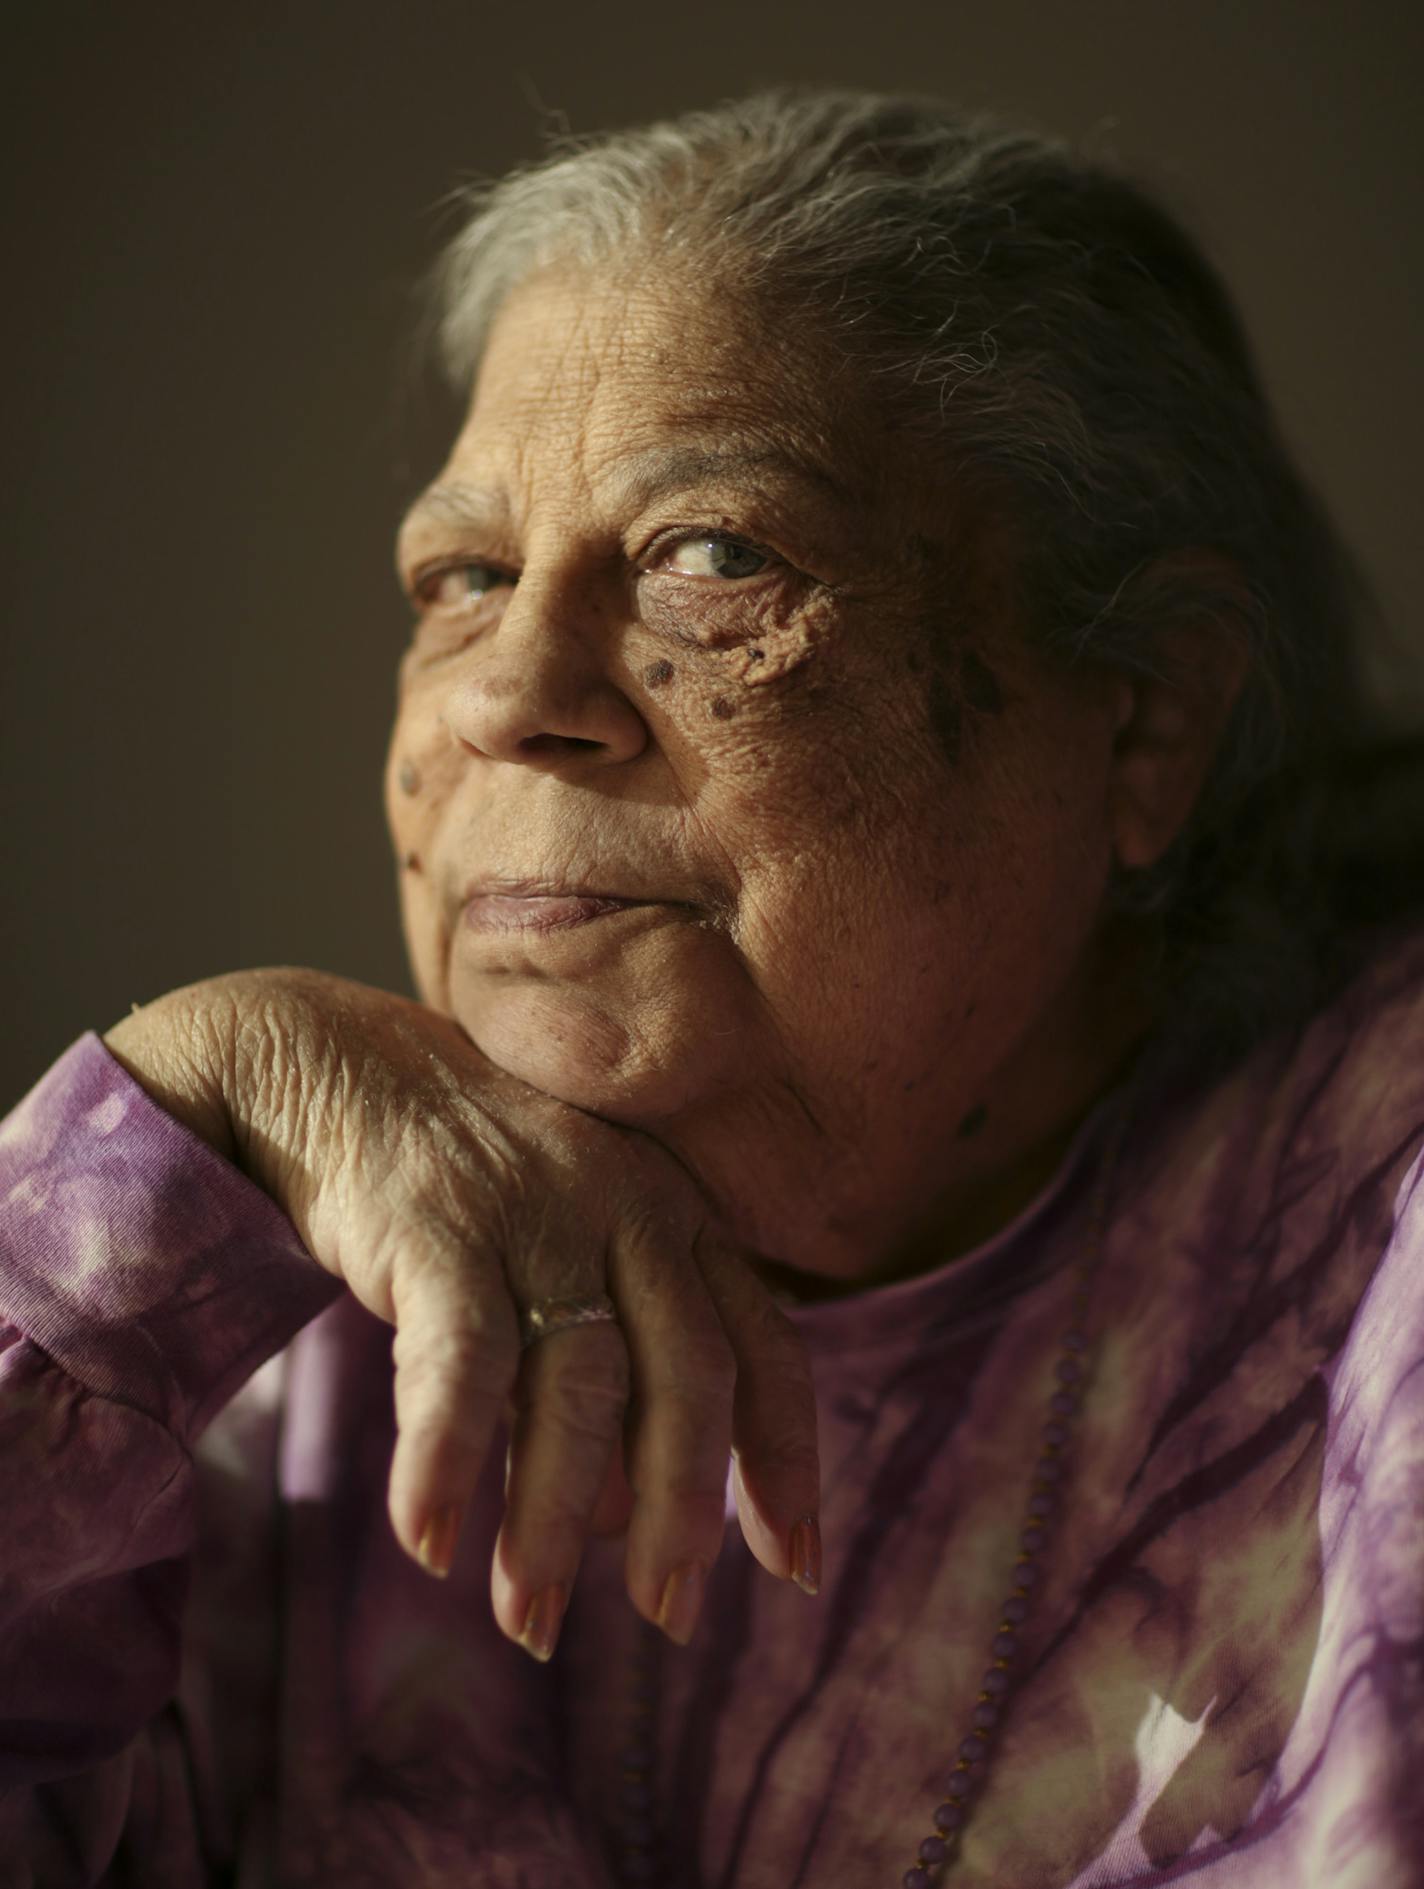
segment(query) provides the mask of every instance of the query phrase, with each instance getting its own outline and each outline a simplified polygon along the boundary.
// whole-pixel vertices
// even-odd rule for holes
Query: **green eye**
[[[666,568],[685,575],[731,579],[747,578],[761,574],[771,561],[767,554],[734,539],[710,536],[684,539],[671,548],[666,558]]]
[[[422,607],[457,611],[469,607],[482,599],[497,587],[510,584],[512,580],[508,574],[482,563],[465,563],[446,567],[429,573],[416,585],[416,596]]]

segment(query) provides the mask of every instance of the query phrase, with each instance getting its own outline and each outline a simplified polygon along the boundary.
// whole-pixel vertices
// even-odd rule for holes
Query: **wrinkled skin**
[[[290,1212],[315,1257],[395,1329],[397,1447],[388,1500],[397,1538],[435,1574],[446,1569],[501,1411],[512,1423],[506,1509],[490,1577],[501,1628],[547,1658],[590,1530],[628,1528],[627,1587],[636,1608],[685,1642],[721,1539],[728,1450],[746,1539],[770,1574],[816,1588],[817,1416],[804,1350],[768,1287],[813,1297],[923,1270],[984,1239],[1025,1205],[1150,1018],[1135,974],[1140,940],[1100,915],[1108,868],[1157,858],[1191,809],[1238,671],[1189,626],[1161,681],[1051,668],[1017,619],[1012,534],[894,431],[831,351],[673,281],[552,271],[523,285],[501,311],[450,463],[404,524],[398,558],[415,616],[387,769],[387,802],[420,1005],[310,971],[237,972],[162,998],[106,1033],[110,1048],[165,1107],[242,1165]],[[619,1318],[518,1345],[518,1311],[550,1295],[607,1290]]]
[[[964,556],[968,509],[810,353],[694,297],[552,271],[517,291],[498,319],[468,417],[442,474],[405,522],[399,566],[417,611],[388,765],[388,814],[399,860],[406,935],[423,997],[461,1023],[491,1060],[549,1094],[657,1134],[705,1183],[749,1248],[802,1274],[881,1278],[968,1243],[1033,1185],[1144,1019],[1129,1000],[1103,1004],[1111,957],[1098,917],[1121,807],[1113,746],[1127,701],[1118,681],[1062,675],[1034,656],[1013,617],[1007,570],[996,584]],[[490,937],[461,923],[465,888],[494,877],[580,884],[653,902],[577,928]]]

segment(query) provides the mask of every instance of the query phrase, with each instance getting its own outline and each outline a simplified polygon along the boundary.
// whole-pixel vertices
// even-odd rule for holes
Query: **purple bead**
[[[919,1856],[923,1863],[933,1866],[943,1863],[948,1857],[949,1847],[942,1837],[927,1837],[920,1843]]]
[[[983,1758],[986,1748],[981,1740],[971,1735],[962,1740],[959,1750],[959,1756],[972,1763],[977,1762]]]
[[[1042,1526],[1032,1525],[1023,1530],[1021,1534],[1021,1545],[1025,1552],[1033,1554],[1041,1550],[1047,1541],[1047,1532]]]
[[[1073,1352],[1080,1352],[1086,1348],[1088,1341],[1087,1335],[1080,1327],[1072,1327],[1063,1335],[1063,1344],[1066,1349]]]
[[[997,1658],[1009,1659],[1014,1657],[1018,1650],[1018,1636],[1011,1632],[1000,1632],[995,1638],[992,1644],[992,1651]]]
[[[946,1788],[946,1797],[952,1800],[962,1801],[969,1796],[972,1788],[972,1782],[967,1772],[957,1771],[949,1779]]]
[[[1026,1617],[1029,1611],[1027,1599],[1015,1595],[1006,1599],[1001,1610],[1004,1618],[1016,1624],[1021,1623]]]
[[[903,1889],[929,1889],[930,1879],[928,1872],[918,1865],[905,1872],[902,1878]]]
[[[1051,1492],[1043,1491],[1031,1495],[1028,1505],[1028,1511],[1032,1516],[1045,1517],[1052,1515],[1055,1505],[1054,1498]]]
[[[1070,1415],[1077,1409],[1077,1398],[1069,1391],[1058,1391],[1051,1397],[1049,1406],[1055,1415],[1062,1416]]]
[[[1068,1440],[1071,1433],[1069,1426],[1059,1420],[1052,1420],[1044,1425],[1043,1434],[1045,1443],[1054,1447],[1062,1447]]]
[[[973,1725],[988,1730],[996,1724],[999,1714],[999,1707],[992,1701],[983,1701],[976,1705],[971,1716]]]
[[[1035,1466],[1035,1473],[1038,1479],[1050,1483],[1057,1482],[1062,1473],[1062,1463],[1058,1458],[1051,1456],[1040,1457]]]
[[[987,1670],[981,1682],[981,1689],[992,1694],[1001,1695],[1009,1689],[1010,1681],[1008,1672],[995,1667]]]
[[[644,1780],[625,1780],[621,1787],[620,1794],[621,1802],[626,1809],[633,1812],[646,1812],[653,1807],[654,1795],[651,1785]]]
[[[937,1806],[933,1815],[933,1820],[939,1831],[946,1832],[957,1830],[963,1821],[965,1812],[963,1806],[957,1803],[946,1801]]]
[[[1083,1374],[1083,1365],[1076,1359],[1069,1357],[1061,1360],[1056,1367],[1056,1376],[1061,1383],[1072,1384],[1078,1381]]]
[[[651,1745],[645,1742],[637,1742],[629,1745],[622,1753],[619,1761],[622,1769],[632,1771],[643,1772],[651,1769],[654,1761],[654,1753]]]
[[[634,1815],[626,1818],[622,1825],[622,1834],[624,1842],[632,1849],[648,1849],[655,1843],[657,1833],[653,1819],[645,1815]]]
[[[1016,1563],[1014,1571],[1014,1578],[1016,1585],[1026,1588],[1032,1587],[1038,1578],[1039,1568],[1031,1561]]]

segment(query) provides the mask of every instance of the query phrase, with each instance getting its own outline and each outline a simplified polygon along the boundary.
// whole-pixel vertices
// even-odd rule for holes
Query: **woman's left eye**
[[[662,568],[684,575],[730,579],[746,578],[761,574],[773,562],[768,554],[734,539],[709,535],[684,538],[672,545],[659,561]]]
[[[485,564],[472,562],[436,569],[419,578],[413,587],[415,599],[425,609],[461,610],[481,601],[491,590],[514,581],[508,574]]]

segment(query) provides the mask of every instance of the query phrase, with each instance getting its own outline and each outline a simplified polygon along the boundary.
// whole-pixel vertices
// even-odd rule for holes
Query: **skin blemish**
[[[713,717],[722,720],[728,720],[734,717],[737,712],[735,706],[724,697],[719,696],[713,700],[710,706],[710,711]]]
[[[964,698],[971,709],[981,714],[1000,715],[1004,708],[1004,694],[994,671],[971,649],[964,655],[961,668],[961,684]]]
[[[412,796],[418,793],[422,784],[420,772],[410,760],[406,760],[401,763],[398,775],[398,784],[402,792]]]
[[[979,1105],[969,1111],[962,1119],[957,1130],[957,1135],[960,1140],[972,1138],[982,1130],[988,1120],[988,1111],[984,1105]]]
[[[926,706],[931,726],[943,753],[951,765],[958,763],[963,745],[963,700],[958,688],[953,685],[948,675],[940,671],[932,675],[926,691]]]
[[[418,854],[414,850],[405,854],[402,863],[405,870],[418,873],[423,870],[422,862]]]
[[[663,658],[650,664],[643,670],[643,679],[646,685],[652,688],[661,687],[673,679],[676,672],[673,663]]]
[[[789,676],[813,658],[821,642],[837,627],[837,605],[831,597],[823,593],[817,596],[800,598],[789,608],[785,599],[767,599],[758,607],[751,640],[734,655],[733,670],[734,678],[750,686],[762,686]]]

